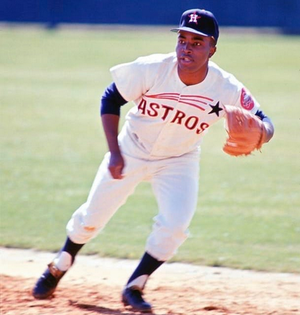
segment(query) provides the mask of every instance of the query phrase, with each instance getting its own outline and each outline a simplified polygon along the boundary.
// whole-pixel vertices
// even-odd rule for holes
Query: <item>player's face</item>
[[[178,39],[176,48],[176,52],[178,61],[178,73],[182,81],[186,84],[196,84],[202,81],[205,77],[207,73],[207,67],[209,58],[215,53],[216,49],[212,38],[184,31],[180,31],[178,34]]]

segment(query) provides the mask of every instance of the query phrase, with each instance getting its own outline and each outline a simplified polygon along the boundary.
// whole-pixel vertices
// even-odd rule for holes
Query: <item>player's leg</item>
[[[153,188],[159,207],[159,214],[155,218],[155,222],[152,232],[147,241],[146,251],[137,268],[129,279],[123,293],[123,302],[125,305],[129,304],[135,309],[141,311],[151,311],[151,305],[142,298],[143,290],[150,275],[166,261],[172,257],[176,252],[179,246],[184,242],[188,235],[188,227],[195,211],[198,193],[198,174],[199,166],[198,155],[191,154],[184,157],[170,159],[156,163],[156,170],[153,179]]]
[[[130,157],[126,157],[126,166],[124,170],[124,178],[121,180],[112,179],[107,168],[108,159],[107,155],[100,167],[93,184],[86,203],[85,203],[75,211],[67,225],[67,233],[68,237],[64,246],[39,279],[36,284],[32,292],[34,297],[38,299],[45,299],[52,295],[56,288],[58,283],[74,262],[76,255],[82,247],[85,244],[99,233],[122,204],[124,204],[127,198],[134,190],[136,186],[143,178],[143,163],[136,159]]]
[[[154,219],[154,223],[152,231],[147,241],[147,252],[158,259],[167,261],[176,254],[177,250],[189,235],[188,229],[196,208],[198,196],[199,168],[199,159],[197,153],[192,153],[180,157],[169,159],[167,166],[161,166],[161,171],[156,174],[153,179],[153,189],[158,203],[159,211],[158,215]]]
[[[164,261],[160,261],[155,258],[146,252],[145,252],[138,266],[129,279],[123,291],[122,296],[122,301],[125,306],[130,305],[134,310],[144,312],[151,312],[152,308],[151,304],[147,302],[143,299],[143,290],[145,286],[146,282],[149,277],[157,268],[164,263]]]

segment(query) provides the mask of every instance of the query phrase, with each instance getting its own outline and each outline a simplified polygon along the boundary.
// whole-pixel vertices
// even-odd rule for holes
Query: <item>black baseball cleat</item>
[[[122,301],[125,307],[126,306],[130,306],[132,307],[134,311],[138,311],[144,313],[152,313],[152,308],[151,304],[150,304],[144,300],[142,296],[143,294],[141,291],[135,288],[127,288],[123,291],[122,296]]]
[[[53,262],[49,264],[47,269],[38,280],[35,285],[32,292],[33,297],[37,299],[46,299],[52,296],[59,282],[66,272],[67,271],[61,271],[56,267],[55,266]]]

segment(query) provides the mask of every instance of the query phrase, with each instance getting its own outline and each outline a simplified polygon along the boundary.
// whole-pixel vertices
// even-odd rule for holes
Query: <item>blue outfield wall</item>
[[[60,23],[109,24],[165,25],[177,25],[182,12],[187,9],[194,8],[204,8],[212,11],[218,19],[220,26],[273,27],[281,28],[285,33],[291,33],[300,34],[300,0],[183,0],[174,0],[170,1],[156,0],[150,0],[146,1],[140,0],[0,0],[0,21],[4,22],[43,23],[49,26],[54,26]]]

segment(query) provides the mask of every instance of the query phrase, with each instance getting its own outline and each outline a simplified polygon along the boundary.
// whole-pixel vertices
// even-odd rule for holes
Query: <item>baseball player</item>
[[[171,30],[177,33],[177,41],[176,52],[167,54],[156,54],[139,58],[135,61],[115,66],[111,70],[113,82],[104,92],[101,102],[101,116],[109,150],[100,166],[86,202],[75,211],[67,225],[67,239],[63,247],[38,280],[33,290],[33,296],[38,299],[46,299],[52,295],[61,279],[73,264],[76,256],[82,246],[99,233],[140,182],[147,181],[151,183],[158,206],[158,213],[154,220],[153,229],[147,240],[144,255],[125,286],[121,296],[123,304],[141,312],[151,312],[152,306],[143,299],[143,292],[148,279],[155,270],[172,257],[188,236],[188,228],[194,214],[197,202],[200,147],[203,136],[206,130],[225,115],[224,104],[244,109],[258,117],[264,131],[263,142],[268,142],[273,135],[274,129],[271,121],[260,109],[259,104],[242,83],[231,74],[223,70],[209,59],[215,54],[219,33],[217,20],[211,12],[198,9],[193,9],[183,12],[178,28]],[[132,101],[135,105],[127,114],[126,121],[118,135],[118,131],[121,106]]]

